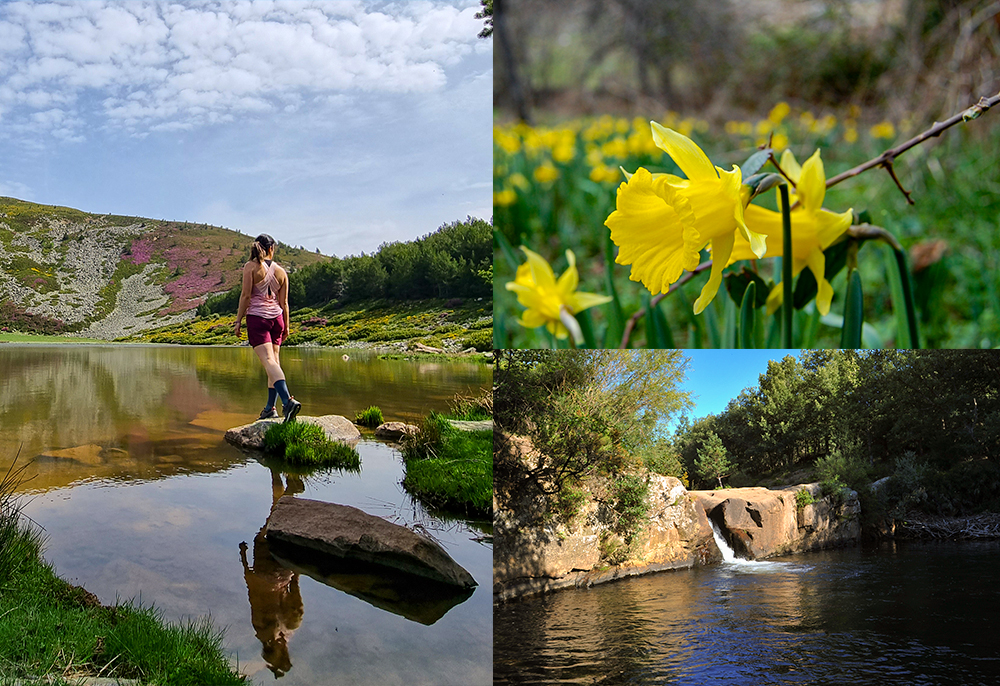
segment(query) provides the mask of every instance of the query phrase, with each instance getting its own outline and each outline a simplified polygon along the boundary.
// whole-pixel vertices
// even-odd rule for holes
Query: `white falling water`
[[[709,519],[715,541],[719,549],[722,553],[724,562],[729,563],[734,563],[738,561],[745,562],[745,560],[739,560],[736,557],[734,552],[720,531],[717,525],[713,520]]]

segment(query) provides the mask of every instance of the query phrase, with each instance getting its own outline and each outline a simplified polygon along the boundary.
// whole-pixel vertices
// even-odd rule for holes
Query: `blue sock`
[[[277,397],[277,390],[273,387],[268,387],[268,397],[267,404],[265,410],[274,408]]]
[[[282,401],[283,405],[286,405],[291,397],[287,388],[286,380],[282,379],[275,382],[274,387],[275,392],[280,396]]]

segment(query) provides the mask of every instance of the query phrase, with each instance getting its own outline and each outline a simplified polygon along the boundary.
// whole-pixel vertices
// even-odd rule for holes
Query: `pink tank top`
[[[268,319],[275,319],[284,312],[277,300],[277,294],[279,286],[275,273],[276,263],[272,260],[270,264],[265,264],[265,275],[261,282],[252,287],[250,302],[246,313]]]

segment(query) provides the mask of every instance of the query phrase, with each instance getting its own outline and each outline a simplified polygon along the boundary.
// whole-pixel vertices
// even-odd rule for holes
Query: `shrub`
[[[796,504],[798,509],[802,509],[806,506],[816,502],[811,492],[803,488],[798,491],[795,496]]]
[[[563,486],[553,504],[555,510],[555,514],[564,522],[568,523],[576,516],[586,499],[586,493],[575,485],[567,482]]]
[[[837,449],[828,456],[818,459],[815,464],[815,468],[818,479],[822,482],[835,482],[845,483],[856,490],[869,482],[868,466],[858,457],[851,455],[846,455]]]
[[[281,457],[294,464],[313,465],[331,465],[355,471],[360,470],[360,456],[354,448],[342,442],[330,440],[318,425],[295,421],[287,423],[274,423],[265,433],[263,446],[265,453]]]
[[[493,335],[492,328],[472,332],[462,339],[462,345],[475,348],[478,351],[484,352],[493,349]]]
[[[648,519],[649,505],[647,498],[649,490],[648,478],[643,475],[634,473],[622,475],[612,483],[609,504],[615,515],[615,523],[612,529],[623,538],[626,545],[630,545],[645,525]]]
[[[355,423],[364,426],[372,428],[376,427],[384,422],[382,411],[379,407],[373,405],[356,414]]]
[[[490,419],[493,414],[493,396],[492,389],[486,388],[478,396],[465,396],[457,393],[449,403],[449,407],[452,417],[462,420],[472,421]]]

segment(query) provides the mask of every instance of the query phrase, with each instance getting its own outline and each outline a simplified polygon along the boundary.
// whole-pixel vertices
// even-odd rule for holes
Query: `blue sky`
[[[779,360],[788,355],[799,358],[801,350],[768,349],[764,350],[684,350],[684,355],[691,361],[683,388],[694,393],[695,409],[689,414],[693,419],[721,412],[731,399],[735,398],[745,388],[758,385],[759,375],[765,373],[770,360]]]
[[[90,2],[0,2],[0,195],[95,212],[209,223],[255,235],[264,230],[283,242],[341,256],[374,251],[382,242],[413,239],[468,215],[489,219],[492,213],[492,39],[479,39],[478,0],[419,0],[412,2],[373,2],[357,0],[194,0],[186,2]]]

